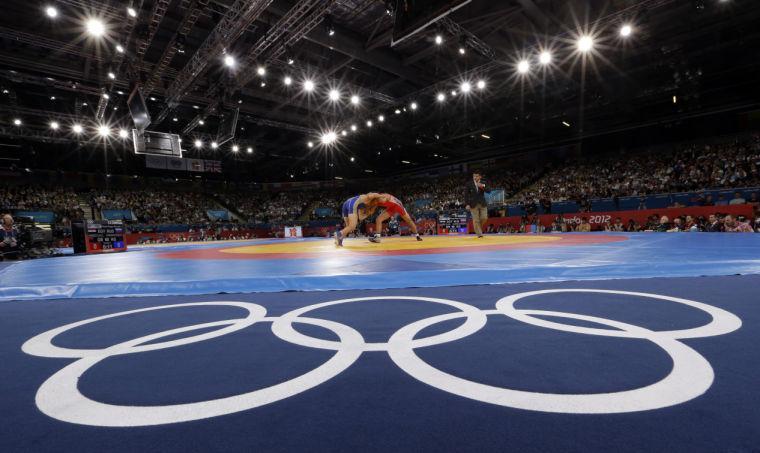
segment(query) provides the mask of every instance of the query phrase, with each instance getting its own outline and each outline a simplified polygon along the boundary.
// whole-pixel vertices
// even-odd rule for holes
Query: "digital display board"
[[[125,251],[127,250],[125,234],[126,232],[122,220],[89,220],[82,223],[78,223],[73,225],[72,231],[75,253],[105,253]]]

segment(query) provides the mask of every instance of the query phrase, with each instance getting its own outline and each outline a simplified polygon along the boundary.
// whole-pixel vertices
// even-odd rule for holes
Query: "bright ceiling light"
[[[578,39],[577,44],[578,50],[582,52],[586,52],[591,51],[594,45],[593,38],[589,36],[583,36]]]
[[[17,126],[20,126],[22,123],[21,119],[16,118],[16,119],[13,120],[13,124]]]
[[[80,134],[83,132],[83,128],[82,126],[78,124],[74,124],[72,127],[72,131],[76,134]]]
[[[202,126],[203,125],[205,125],[205,121],[204,120],[200,120],[199,119],[198,124]]]
[[[347,137],[348,133],[346,130],[342,130],[341,133],[341,135],[345,137],[346,135]]]
[[[397,109],[395,109],[394,113],[397,115],[401,114],[401,110]]]
[[[127,10],[129,16],[134,18],[135,17],[137,16],[137,12],[134,8],[130,7],[128,7]]]
[[[59,123],[55,121],[52,121],[50,124],[50,128],[54,130],[58,130],[59,128]]]
[[[303,83],[303,87],[305,91],[310,92],[314,90],[315,86],[314,82],[312,80],[308,80],[308,79]]]
[[[328,95],[330,100],[335,102],[336,100],[337,102],[340,98],[340,93],[337,89],[334,89],[330,90]]]
[[[478,89],[481,90],[485,89],[486,85],[486,84],[485,80],[482,80],[482,79],[478,81],[476,86],[477,86]]]
[[[351,104],[356,105],[360,104],[360,100],[359,96],[355,95],[352,95],[350,99]]]
[[[385,120],[384,114],[383,116],[382,114],[378,116],[378,121],[380,122],[384,122]]]
[[[292,84],[292,78],[289,76],[285,76],[283,80],[284,85],[289,86]]]
[[[252,154],[253,152],[253,148],[251,147],[247,147],[246,151],[247,151],[248,154]]]
[[[373,126],[373,122],[371,120],[367,120],[366,123],[367,127],[371,128]]]
[[[201,148],[203,145],[202,141],[200,140],[195,140],[194,142],[194,146],[197,148]]]
[[[458,50],[460,55],[465,55],[466,51],[467,50],[463,47],[459,47],[459,49]]]
[[[470,92],[472,87],[471,86],[470,82],[469,82],[466,81],[461,84],[460,88],[463,93],[468,93]]]
[[[98,132],[100,136],[105,137],[111,136],[110,135],[111,131],[110,128],[106,125],[100,125],[98,128]]]
[[[412,110],[416,110],[418,108],[418,104],[416,102],[412,102],[410,105],[410,107]]]
[[[234,151],[236,154],[239,150],[239,146],[237,145],[233,145],[231,149],[233,153]]]
[[[260,76],[264,76],[266,73],[266,68],[262,67],[264,66],[259,66],[257,69],[257,74]]]
[[[108,78],[114,80],[116,77],[114,73],[112,72],[108,72]]]
[[[224,63],[227,67],[231,67],[235,66],[235,60],[233,56],[229,55],[225,55],[224,58]]]
[[[310,148],[313,148],[314,144],[312,141],[308,141],[310,142],[307,142],[307,146]]]
[[[211,148],[213,149],[217,149],[219,145],[218,144],[217,142],[212,142],[211,144]]]
[[[440,102],[444,102],[446,98],[445,94],[443,93],[438,93],[436,99]]]
[[[117,44],[115,48],[118,53],[124,53],[124,50],[123,46]]]
[[[524,74],[528,73],[530,69],[530,65],[528,61],[526,60],[522,60],[517,64],[517,69],[519,73]]]
[[[120,138],[125,139],[127,138],[129,134],[128,134],[127,130],[123,129],[120,129],[118,133],[118,134]]]
[[[337,135],[334,131],[330,131],[326,133],[321,137],[322,144],[326,145],[330,145],[336,142],[337,140]]]
[[[350,127],[351,131],[356,132],[358,128],[356,124],[352,124]]]
[[[546,65],[552,62],[552,54],[548,51],[542,51],[539,56],[539,61],[542,65]]]
[[[443,37],[439,34],[435,36],[435,42],[437,45],[441,45],[443,42]]]
[[[102,36],[105,32],[105,27],[104,23],[100,20],[95,18],[92,18],[86,21],[86,30],[91,36],[98,37]]]
[[[627,24],[626,24],[621,27],[620,31],[620,35],[623,37],[628,37],[631,35],[633,30],[631,25]]]
[[[45,10],[46,15],[50,18],[55,18],[58,16],[58,12],[56,8],[52,6],[48,6]]]

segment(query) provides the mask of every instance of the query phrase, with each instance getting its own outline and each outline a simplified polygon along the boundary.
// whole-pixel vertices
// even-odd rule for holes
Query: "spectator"
[[[668,217],[666,216],[662,216],[659,221],[658,225],[656,226],[654,230],[660,232],[666,232],[670,230],[670,222]]]
[[[705,227],[705,231],[710,232],[720,232],[724,231],[723,224],[718,218],[716,214],[711,214],[708,219],[708,221]]]
[[[747,232],[753,232],[752,227],[748,223],[735,220],[732,215],[726,215],[724,219],[724,227],[726,232],[738,232],[742,233]]]
[[[727,206],[729,203],[722,194],[719,194],[718,199],[715,203],[715,206]]]
[[[578,227],[576,231],[581,232],[590,232],[591,230],[591,226],[589,222],[587,217],[583,217],[581,221],[581,223]]]
[[[741,192],[737,191],[736,193],[735,191],[734,198],[728,203],[731,205],[736,205],[745,204],[746,202],[745,198],[742,196]]]
[[[2,224],[0,228],[0,260],[7,258],[16,258],[19,250],[18,243],[18,232],[15,228],[13,218],[9,213],[2,216]]]

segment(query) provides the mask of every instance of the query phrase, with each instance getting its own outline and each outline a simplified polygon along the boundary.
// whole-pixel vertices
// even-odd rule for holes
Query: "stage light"
[[[594,42],[592,37],[588,36],[583,36],[578,39],[577,44],[578,50],[582,52],[587,52],[592,50],[594,45]]]
[[[178,122],[178,118],[177,117],[173,117],[172,120],[174,122]]]
[[[347,137],[348,133],[346,130],[342,130],[341,133],[341,135],[345,137],[346,135]]]
[[[284,85],[289,86],[292,84],[292,78],[289,76],[285,76],[283,80]]]
[[[356,132],[358,128],[356,124],[352,124],[350,127],[351,131]]]
[[[83,101],[82,106],[87,106],[88,105],[85,101],[84,103]]]
[[[468,93],[470,92],[472,87],[471,86],[470,82],[469,82],[466,81],[461,84],[460,89],[463,93]]]
[[[380,122],[384,122],[385,120],[384,114],[383,116],[382,114],[378,116],[378,121]]]
[[[351,157],[350,160],[351,162],[355,162],[355,157]]]
[[[486,84],[485,80],[479,80],[476,85],[479,90],[481,90],[485,89],[486,85]]]
[[[56,97],[55,96],[51,96],[50,99],[51,101],[55,101],[56,99]]]
[[[204,143],[200,140],[195,140],[194,142],[194,146],[197,148],[202,148],[203,144]]]
[[[445,94],[443,93],[438,93],[437,97],[436,97],[439,102],[444,102],[446,98]]]
[[[451,96],[455,96],[459,93],[455,90],[452,90],[451,92]]]
[[[253,148],[251,147],[247,147],[246,151],[247,151],[248,154],[252,154],[253,152]]]
[[[200,120],[199,119],[198,124],[202,126],[205,125],[205,121],[204,120]]]
[[[544,65],[551,63],[552,59],[552,54],[548,51],[542,51],[539,56],[539,62]]]
[[[115,48],[118,53],[124,53],[125,50],[124,50],[123,46],[117,44]]]
[[[443,37],[439,34],[435,36],[435,42],[437,45],[441,45],[443,42]]]
[[[260,84],[260,87],[264,88],[265,86],[266,88],[266,82],[262,81]]]
[[[21,126],[22,124],[22,120],[17,118],[13,120],[13,124],[16,126]]]
[[[293,58],[288,58],[287,60],[287,64],[289,65],[293,65],[295,61]]]
[[[309,141],[308,143],[307,141],[307,145],[309,148],[313,148],[314,145],[313,142]]]
[[[458,50],[460,55],[465,55],[466,51],[467,50],[463,47],[459,47],[459,49]]]
[[[235,66],[235,60],[233,56],[229,55],[225,55],[224,58],[224,63],[227,67],[231,67]]]
[[[337,135],[334,131],[330,131],[322,135],[321,142],[325,145],[330,145],[336,142],[337,140]]]
[[[151,96],[150,99],[152,101],[156,101],[156,98]]]
[[[101,20],[94,18],[92,18],[86,21],[86,30],[91,36],[98,37],[102,36],[105,32],[105,26]]]
[[[340,98],[340,93],[338,90],[334,89],[332,89],[331,91],[330,89],[328,96],[331,101],[335,102],[339,100]]]
[[[620,36],[623,37],[628,37],[631,35],[633,30],[631,25],[626,24],[621,27],[620,32]]]
[[[266,73],[266,68],[262,67],[264,66],[259,66],[257,69],[257,74],[260,76],[264,76]]]
[[[58,130],[59,128],[59,123],[55,121],[52,121],[50,124],[50,128],[54,130]]]
[[[231,149],[233,153],[234,151],[236,154],[239,150],[239,146],[237,145],[233,145]]]
[[[522,60],[517,64],[517,69],[519,73],[524,74],[528,73],[530,69],[530,65],[528,61],[526,60]]]
[[[118,134],[120,138],[125,139],[127,138],[129,134],[128,134],[127,130],[123,129],[120,129],[118,133]]]
[[[78,124],[74,124],[72,127],[72,131],[76,134],[80,134],[83,132],[83,128],[82,126]]]
[[[485,134],[481,134],[481,137],[485,139],[491,139],[491,137],[489,135]]]
[[[119,91],[116,92],[120,95],[123,95],[124,93],[124,92],[119,90]]]
[[[213,149],[217,149],[218,147],[218,143],[216,142],[212,142],[211,144],[211,148]]]
[[[360,100],[359,96],[355,95],[352,95],[350,99],[351,104],[356,105],[360,104]]]
[[[315,83],[314,82],[310,80],[306,80],[303,84],[303,87],[305,91],[309,92],[313,91],[315,87]]]
[[[373,126],[373,122],[371,120],[367,120],[366,123],[367,127],[370,128]]]
[[[110,100],[110,96],[106,93],[105,92],[102,96],[103,98],[108,100],[109,98]]]
[[[418,104],[416,102],[412,102],[410,105],[410,107],[412,110],[416,110],[418,108]]]
[[[100,125],[98,128],[98,134],[102,137],[109,137],[111,132],[110,128],[106,125]]]
[[[137,12],[134,8],[130,7],[128,7],[127,10],[129,16],[133,17],[133,18],[137,16]]]
[[[335,35],[335,29],[332,27],[328,27],[328,35],[331,37]]]
[[[397,109],[395,109],[394,113],[397,115],[401,114],[401,110]]]
[[[571,126],[570,123],[569,123],[566,121],[562,121],[562,123],[565,127],[569,127]]]
[[[108,78],[114,80],[116,77],[114,73],[112,72],[108,72]]]
[[[56,18],[58,14],[58,12],[56,8],[52,6],[48,6],[45,10],[46,14],[49,18]]]

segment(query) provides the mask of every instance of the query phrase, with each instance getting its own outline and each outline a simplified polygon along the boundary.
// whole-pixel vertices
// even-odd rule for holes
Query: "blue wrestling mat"
[[[760,273],[760,235],[695,233],[681,234],[614,234],[585,233],[581,234],[488,236],[481,243],[474,236],[430,237],[419,243],[410,238],[393,239],[377,246],[362,239],[348,240],[346,249],[336,249],[330,239],[284,240],[145,247],[138,247],[121,254],[80,256],[20,262],[0,270],[0,300],[58,298],[141,296],[322,290],[373,289],[574,280],[588,280],[667,276],[671,277],[746,274]]]
[[[237,295],[22,301],[0,303],[2,408],[0,452],[77,452],[337,451],[702,452],[752,452],[760,448],[760,393],[757,345],[760,340],[760,275],[699,278],[668,278],[361,291],[268,293]]]
[[[760,362],[755,346],[760,340],[760,274],[760,234],[587,234],[491,236],[481,241],[471,236],[386,239],[380,246],[356,238],[337,250],[329,239],[257,241],[137,247],[120,254],[69,257],[20,262],[0,267],[0,382],[4,388],[0,400],[0,452],[201,452],[220,451],[401,452],[440,451],[599,452],[760,452]]]

